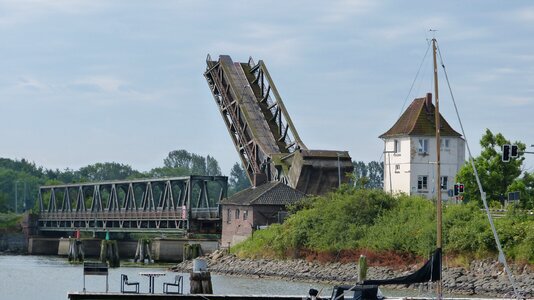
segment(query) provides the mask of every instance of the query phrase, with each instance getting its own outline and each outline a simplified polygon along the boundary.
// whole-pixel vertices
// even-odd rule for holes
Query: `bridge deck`
[[[221,56],[220,62],[223,69],[229,80],[232,89],[238,102],[242,112],[245,116],[245,118],[255,141],[259,144],[263,151],[268,154],[278,153],[280,152],[275,138],[256,100],[256,98],[244,72],[241,63],[238,62],[234,63],[229,56]]]

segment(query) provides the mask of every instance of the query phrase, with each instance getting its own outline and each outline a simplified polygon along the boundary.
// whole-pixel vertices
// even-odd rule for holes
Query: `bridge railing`
[[[106,221],[120,221],[129,220],[133,221],[142,220],[186,220],[190,218],[194,219],[203,218],[217,218],[219,210],[218,208],[193,208],[189,217],[182,209],[176,210],[168,210],[146,211],[138,210],[110,211],[112,212],[104,211],[93,212],[89,211],[83,212],[78,211],[48,212],[41,212],[40,217],[41,220],[49,220],[66,221],[77,220],[81,221],[94,219]]]

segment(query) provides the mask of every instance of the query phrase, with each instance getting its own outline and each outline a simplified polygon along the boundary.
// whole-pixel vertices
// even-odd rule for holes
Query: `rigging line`
[[[443,60],[439,46],[437,46],[438,51],[442,68],[443,68],[445,77],[451,97],[456,113],[462,133],[464,137],[467,150],[468,150],[469,160],[474,171],[474,173],[481,196],[487,215],[495,240],[499,253],[498,259],[504,266],[505,270],[512,285],[516,299],[520,299],[519,293],[517,289],[515,281],[507,263],[502,248],[493,220],[490,213],[488,205],[486,199],[486,194],[483,189],[474,161],[465,132],[459,113],[459,111],[450,84],[448,76]]]
[[[399,117],[402,115],[403,111],[408,99],[409,98],[411,94],[416,81],[418,77],[422,67],[425,61],[431,45],[429,42],[424,56],[421,62],[417,71],[414,79],[412,83],[408,93],[405,98],[400,112]]]

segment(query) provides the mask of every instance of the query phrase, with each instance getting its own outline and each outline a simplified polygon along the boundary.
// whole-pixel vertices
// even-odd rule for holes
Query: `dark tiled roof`
[[[282,183],[277,181],[269,182],[256,187],[252,187],[239,192],[228,198],[222,200],[220,204],[249,205],[285,205],[297,202],[299,200],[305,196],[305,194]]]
[[[427,109],[426,98],[416,98],[404,112],[394,125],[386,132],[378,137],[381,138],[386,138],[409,135],[412,136],[435,136],[435,107],[431,102]],[[441,132],[440,132],[441,136],[460,137],[462,136],[453,129],[443,117],[440,113]]]

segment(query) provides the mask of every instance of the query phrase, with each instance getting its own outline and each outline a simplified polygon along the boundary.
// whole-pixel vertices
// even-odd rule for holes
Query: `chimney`
[[[427,92],[426,97],[425,105],[427,112],[431,112],[432,97],[432,93],[428,93]]]

